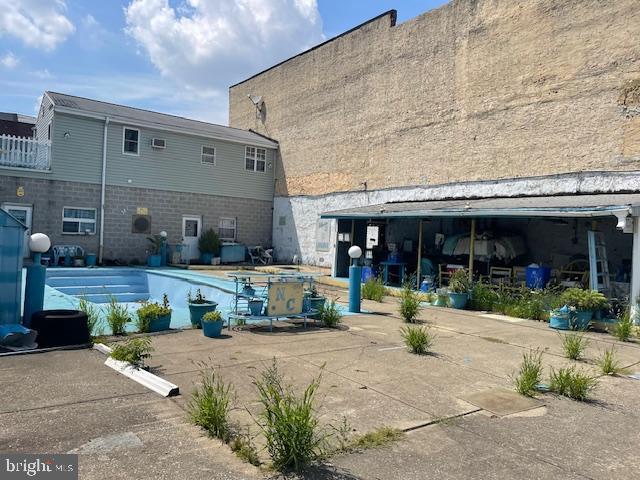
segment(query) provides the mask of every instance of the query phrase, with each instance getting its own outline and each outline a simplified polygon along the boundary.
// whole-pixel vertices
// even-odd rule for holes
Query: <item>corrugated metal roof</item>
[[[321,218],[387,218],[454,217],[513,216],[590,217],[611,215],[618,211],[630,211],[634,207],[640,207],[640,194],[597,194],[593,195],[545,196],[531,197],[466,199],[404,202],[380,204],[322,213]]]
[[[56,106],[104,116],[108,116],[114,121],[134,123],[138,122],[147,125],[151,128],[177,129],[190,132],[194,135],[224,139],[235,142],[263,146],[270,148],[278,148],[277,142],[250,131],[189,119],[182,117],[95,100],[54,92],[46,92]]]

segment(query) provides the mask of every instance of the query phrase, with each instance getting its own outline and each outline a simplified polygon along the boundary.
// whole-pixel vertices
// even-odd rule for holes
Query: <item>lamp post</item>
[[[159,234],[161,238],[160,254],[161,256],[161,266],[166,266],[167,264],[167,236],[168,236],[166,231],[161,231]]]
[[[43,310],[44,298],[44,291],[46,275],[46,267],[42,265],[41,260],[42,253],[47,252],[51,245],[51,241],[47,235],[40,233],[36,233],[30,236],[29,243],[29,247],[33,254],[33,261],[32,265],[26,267],[26,276],[23,324],[29,328],[33,313]]]
[[[352,260],[349,269],[349,312],[356,313],[360,313],[361,309],[361,268],[358,264],[358,260],[362,254],[362,249],[355,245],[349,248],[348,253],[349,256]]]

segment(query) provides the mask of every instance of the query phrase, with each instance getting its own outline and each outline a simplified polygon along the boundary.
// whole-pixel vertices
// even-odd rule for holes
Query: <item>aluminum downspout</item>
[[[102,163],[101,188],[100,210],[99,245],[98,264],[102,264],[104,248],[104,223],[105,201],[106,177],[107,151],[107,138],[109,121],[110,121],[109,117],[105,117],[104,124],[103,140]]]

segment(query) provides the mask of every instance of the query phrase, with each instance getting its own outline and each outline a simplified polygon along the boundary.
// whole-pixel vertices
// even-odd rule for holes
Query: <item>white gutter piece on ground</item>
[[[140,384],[165,397],[173,396],[179,394],[179,387],[145,370],[135,367],[129,363],[113,359],[110,356],[105,362],[106,365]]]
[[[112,348],[102,343],[94,343],[92,348],[104,354],[109,355],[111,354],[112,350]]]

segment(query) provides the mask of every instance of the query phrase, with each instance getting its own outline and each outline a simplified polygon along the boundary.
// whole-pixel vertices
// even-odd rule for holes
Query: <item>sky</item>
[[[0,111],[35,115],[43,91],[49,90],[148,109],[226,125],[228,117],[228,87],[268,67],[341,33],[390,9],[398,10],[398,24],[444,4],[445,0],[86,0],[0,0]]]

